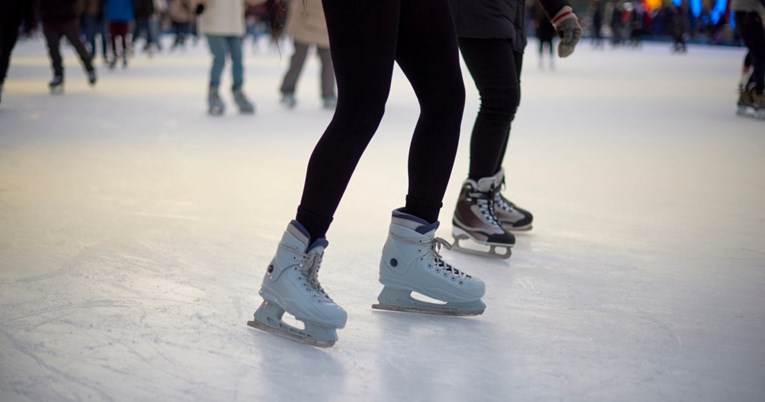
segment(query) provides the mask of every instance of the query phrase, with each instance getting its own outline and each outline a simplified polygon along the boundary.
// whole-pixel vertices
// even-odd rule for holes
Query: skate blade
[[[319,340],[300,335],[300,334],[291,332],[283,329],[277,328],[259,321],[254,320],[247,322],[247,325],[251,327],[294,341],[312,346],[325,348],[332,347],[335,343],[335,341],[323,340]]]
[[[759,119],[765,119],[765,110],[759,110],[752,107],[744,106],[739,106],[736,111],[736,115],[744,117]]]
[[[478,250],[461,246],[459,243],[460,239],[455,236],[455,240],[452,245],[452,249],[456,251],[468,254],[486,257],[503,259],[507,259],[511,257],[512,253],[512,248],[508,246],[503,246],[487,244],[485,245],[489,247],[489,250],[487,251]],[[497,252],[497,248],[505,248],[505,253],[501,254]]]
[[[485,310],[485,309],[469,311],[446,309],[441,308],[437,309],[431,309],[411,307],[392,305],[378,303],[380,304],[373,304],[372,309],[400,312],[415,313],[445,316],[474,316],[481,315]]]
[[[508,225],[503,225],[503,229],[504,229],[509,232],[524,232],[529,231],[533,228],[532,224],[516,227]]]

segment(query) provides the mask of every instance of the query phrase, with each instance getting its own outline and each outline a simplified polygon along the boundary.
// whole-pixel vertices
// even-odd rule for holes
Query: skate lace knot
[[[311,253],[304,256],[302,261],[299,265],[301,273],[311,289],[315,292],[318,297],[325,299],[331,302],[332,300],[322,287],[318,279],[318,274],[321,265],[323,254],[317,253]]]
[[[431,242],[430,249],[430,254],[432,254],[433,260],[438,267],[448,273],[457,277],[469,277],[469,276],[450,265],[451,264],[446,263],[440,253],[441,248],[444,247],[448,250],[452,249],[452,245],[444,239],[439,237],[434,237]]]

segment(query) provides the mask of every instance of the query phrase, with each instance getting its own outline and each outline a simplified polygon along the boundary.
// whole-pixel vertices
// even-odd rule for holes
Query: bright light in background
[[[694,17],[698,17],[700,14],[702,6],[701,1],[702,0],[690,0],[690,10],[693,16]]]
[[[646,8],[648,11],[661,8],[663,4],[663,0],[646,0],[645,2]]]
[[[711,17],[713,23],[717,24],[720,19],[725,13],[727,8],[728,0],[716,0],[713,8],[711,11]]]

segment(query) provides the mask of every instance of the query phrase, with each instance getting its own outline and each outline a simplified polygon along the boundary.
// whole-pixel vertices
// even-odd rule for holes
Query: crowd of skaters
[[[95,63],[99,58],[111,69],[120,66],[126,69],[131,56],[140,51],[151,57],[158,52],[184,50],[190,40],[195,45],[203,35],[211,49],[212,62],[207,111],[214,115],[222,114],[225,109],[219,94],[220,75],[226,60],[231,59],[234,99],[242,113],[254,113],[254,106],[241,91],[243,81],[241,43],[247,36],[269,35],[274,39],[285,33],[293,41],[294,51],[280,86],[281,102],[286,108],[294,108],[297,103],[295,90],[310,47],[314,47],[321,63],[321,95],[324,108],[333,109],[336,102],[334,76],[321,0],[230,0],[225,2],[213,0],[5,0],[0,7],[0,101],[12,49],[19,35],[28,35],[39,29],[45,38],[53,76],[49,84],[52,92],[61,92],[64,84],[64,67],[60,49],[62,40],[66,38],[78,55],[90,84],[95,86],[97,79]],[[607,41],[613,47],[638,48],[644,36],[672,38],[671,52],[683,54],[687,51],[686,39],[700,35],[717,35],[727,27],[724,18],[712,25],[704,12],[697,18],[691,17],[686,1],[678,5],[670,3],[652,10],[639,0],[589,0],[583,8],[581,23],[595,48],[603,48]],[[529,35],[537,37],[539,69],[554,68],[554,42],[557,38],[548,17],[540,8],[540,2],[530,2],[527,9]],[[160,39],[164,33],[174,37],[165,50]],[[751,62],[743,67],[751,72]],[[738,29],[732,36],[740,37]],[[224,8],[218,3],[228,3]]]
[[[53,77],[48,85],[52,93],[63,93],[65,70],[61,49],[64,38],[76,52],[90,84],[95,86],[98,79],[95,65],[100,58],[110,70],[118,67],[127,68],[130,58],[140,50],[150,57],[159,52],[171,52],[185,49],[189,40],[195,44],[203,37],[210,50],[211,60],[208,101],[210,114],[219,115],[225,110],[217,94],[221,76],[226,64],[230,64],[234,83],[232,90],[236,103],[241,113],[254,113],[255,107],[242,92],[243,80],[242,41],[248,36],[270,35],[272,40],[277,41],[287,32],[294,41],[296,51],[281,87],[284,105],[291,108],[296,104],[294,94],[309,46],[316,46],[322,65],[321,73],[323,105],[329,109],[334,108],[335,98],[334,77],[328,49],[328,40],[320,0],[291,1],[273,0],[4,0],[0,5],[0,96],[10,63],[12,50],[20,36],[32,37],[37,31],[42,31],[50,60]],[[164,33],[174,37],[165,50],[160,39]],[[302,12],[288,12],[291,3]]]

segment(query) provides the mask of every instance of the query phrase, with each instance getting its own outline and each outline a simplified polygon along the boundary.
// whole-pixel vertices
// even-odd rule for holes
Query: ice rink
[[[358,167],[328,235],[329,245],[322,266],[322,285],[351,316],[335,347],[319,350],[246,327],[261,300],[256,291],[282,233],[297,208],[309,154],[333,113],[320,109],[317,60],[312,57],[298,85],[298,107],[290,112],[279,105],[278,87],[291,49],[246,44],[246,90],[257,106],[256,116],[237,115],[228,90],[223,93],[229,109],[220,119],[205,115],[209,55],[205,44],[151,58],[138,53],[127,69],[108,70],[99,58],[97,87],[90,89],[71,48],[66,47],[66,94],[53,97],[46,88],[51,75],[43,41],[38,38],[17,45],[0,107],[0,401],[30,401],[711,401],[762,402],[765,392],[765,122],[735,115],[735,101],[744,49],[691,46],[687,55],[671,55],[668,44],[646,44],[640,49],[594,50],[585,40],[570,59],[556,61],[556,70],[539,69],[534,39],[526,52],[522,99],[505,162],[509,198],[535,214],[534,230],[520,235],[511,260],[496,260],[444,251],[447,261],[487,282],[486,312],[479,317],[457,318],[375,311],[378,261],[392,210],[404,204],[408,142],[419,111],[406,79],[397,70],[384,121]],[[461,182],[467,174],[469,136],[479,101],[470,78],[459,152],[442,210],[440,236],[451,241],[451,215]]]

